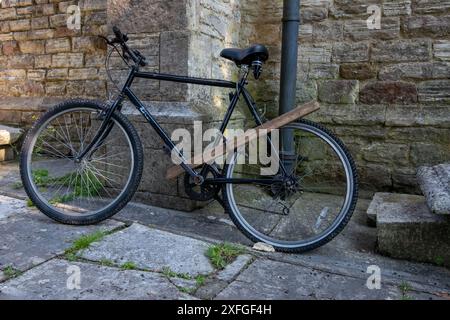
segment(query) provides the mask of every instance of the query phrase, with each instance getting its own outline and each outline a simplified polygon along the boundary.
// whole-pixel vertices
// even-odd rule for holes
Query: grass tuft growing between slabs
[[[209,247],[207,251],[206,250],[206,255],[209,259],[211,263],[215,268],[220,270],[225,268],[229,264],[233,262],[239,255],[245,253],[245,249],[239,246],[227,243],[216,245]]]
[[[83,236],[74,241],[72,246],[68,249],[65,252],[65,257],[70,261],[75,261],[77,258],[75,254],[81,250],[87,249],[92,243],[100,241],[109,233],[102,231],[97,231],[97,232]]]
[[[133,262],[129,261],[121,265],[121,269],[124,270],[134,270],[138,269],[137,265]]]
[[[3,271],[3,274],[8,278],[6,279],[11,279],[19,276],[23,273],[20,270],[16,269],[15,268],[11,266],[7,266]]]

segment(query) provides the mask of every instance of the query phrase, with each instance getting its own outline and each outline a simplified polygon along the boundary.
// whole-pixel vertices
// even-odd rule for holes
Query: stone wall
[[[332,128],[347,144],[356,158],[364,189],[417,192],[414,172],[417,166],[450,160],[450,0],[302,0],[297,94],[299,103],[317,98],[323,109],[312,118]],[[247,45],[258,42],[268,45],[271,55],[261,80],[249,82],[261,110],[266,109],[268,117],[277,115],[280,68],[282,0],[89,0],[71,1],[49,0],[3,0],[0,9],[0,122],[24,126],[34,121],[40,112],[60,99],[83,96],[104,99],[114,87],[107,82],[103,63],[107,49],[95,36],[108,33],[108,26],[117,24],[130,35],[130,45],[141,50],[148,58],[148,70],[204,77],[235,79],[236,69],[233,64],[218,57],[222,48]],[[228,90],[154,81],[137,81],[135,89],[140,97],[166,116],[166,102],[174,102],[176,119],[183,118],[183,109],[188,108],[197,120],[202,113],[211,121],[218,121],[228,102]],[[366,22],[368,5],[377,4],[383,12],[381,30],[368,30]],[[81,30],[72,31],[67,28],[67,6],[77,3],[81,9]],[[120,80],[127,73],[119,59],[112,59],[113,76]],[[173,127],[182,123],[166,120]]]
[[[67,26],[67,8],[78,1],[46,0],[6,0],[1,3],[0,16],[0,95],[5,96],[27,97],[32,96],[71,96],[75,95],[94,96],[104,93],[106,88],[103,74],[101,57],[105,49],[104,44],[98,40],[97,35],[106,33],[106,1],[83,0],[79,2],[81,13],[81,30],[70,30]]]
[[[425,164],[434,164],[450,160],[450,0],[302,0],[298,73],[298,103],[316,98],[321,102],[322,110],[312,118],[332,128],[347,144],[357,161],[363,188],[367,190],[390,190],[412,192],[418,191],[415,176],[416,167]],[[270,47],[271,55],[264,77],[254,88],[260,104],[267,107],[273,116],[277,113],[278,105],[281,35],[282,0],[244,0],[242,6],[242,23],[241,40],[244,45],[257,42],[266,44]],[[367,26],[367,9],[369,5],[378,5],[382,13],[381,30],[370,30]]]
[[[2,0],[0,11],[0,97],[0,123],[24,126],[28,126],[38,117],[41,112],[61,99],[75,96],[79,97],[106,98],[106,79],[104,74],[103,63],[106,50],[105,45],[98,39],[97,35],[106,33],[107,16],[106,11],[106,0],[89,0],[73,1],[51,0]],[[72,30],[67,27],[68,7],[74,4],[79,4],[81,16],[81,28]]]

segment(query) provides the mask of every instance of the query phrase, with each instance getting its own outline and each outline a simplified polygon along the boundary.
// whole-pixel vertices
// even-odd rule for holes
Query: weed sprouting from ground
[[[218,269],[223,269],[229,264],[233,262],[236,258],[236,257],[245,252],[244,248],[232,244],[226,243],[216,245],[209,247],[207,251],[206,250],[206,255],[210,260],[213,266]]]

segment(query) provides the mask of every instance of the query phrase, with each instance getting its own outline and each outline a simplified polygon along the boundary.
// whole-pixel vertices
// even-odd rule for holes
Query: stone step
[[[412,195],[381,193],[377,193],[367,213],[371,215],[372,219],[376,217],[377,231],[378,249],[380,253],[394,258],[404,259],[421,262],[426,262],[450,267],[450,217],[436,215],[431,212],[426,203],[425,197]]]
[[[443,215],[450,215],[450,163],[446,164],[442,164],[432,167],[420,167],[417,174],[418,181],[422,191],[425,196],[428,205],[433,213]]]
[[[1,146],[0,144],[0,162],[6,161],[10,161],[15,159],[15,153],[14,149],[10,146]]]
[[[12,145],[17,142],[22,135],[24,130],[20,129],[6,126],[0,124],[0,162],[14,160],[15,156],[15,151]]]
[[[22,136],[23,132],[23,130],[21,129],[10,127],[3,125],[0,124],[0,146],[11,145],[15,143]]]

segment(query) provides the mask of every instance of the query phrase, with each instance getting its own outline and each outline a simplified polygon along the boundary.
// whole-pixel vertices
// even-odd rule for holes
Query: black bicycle
[[[244,99],[257,126],[266,122],[257,110],[255,103],[246,88],[248,77],[251,71],[257,80],[260,76],[263,64],[269,57],[268,50],[263,45],[256,45],[246,49],[224,49],[220,56],[236,63],[240,70],[239,82],[197,78],[141,71],[147,60],[138,50],[131,49],[127,44],[128,37],[118,29],[114,28],[115,39],[104,38],[108,45],[122,57],[129,67],[128,76],[116,100],[107,104],[84,100],[71,100],[54,107],[35,123],[25,139],[21,155],[21,175],[24,187],[31,201],[48,217],[65,224],[82,225],[97,223],[115,215],[131,200],[139,185],[143,168],[143,149],[138,135],[134,127],[121,111],[126,97],[136,107],[161,138],[170,154],[176,154],[185,173],[184,177],[186,193],[194,199],[204,201],[219,200],[237,227],[252,241],[270,244],[277,250],[288,252],[300,252],[310,250],[329,242],[344,228],[350,219],[356,204],[358,191],[355,164],[343,143],[329,131],[320,125],[303,119],[290,123],[280,129],[281,137],[290,137],[290,141],[280,141],[284,145],[281,152],[274,150],[274,135],[266,135],[269,154],[277,160],[279,169],[267,176],[267,164],[260,161],[250,161],[250,143],[233,151],[223,164],[211,162],[194,169],[186,160],[185,156],[133,92],[131,88],[134,80],[138,78],[177,82],[234,89],[228,109],[219,131],[224,134],[240,98]]]

